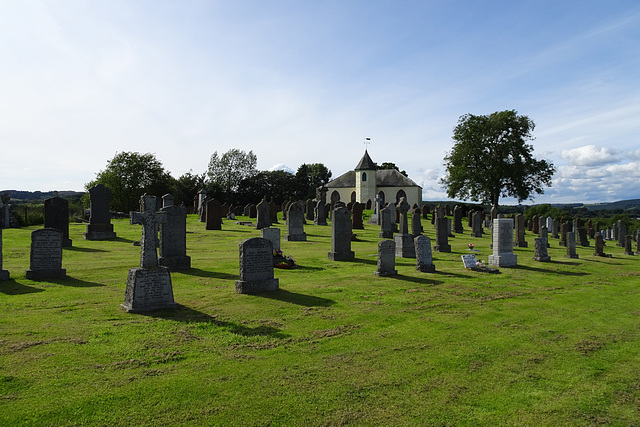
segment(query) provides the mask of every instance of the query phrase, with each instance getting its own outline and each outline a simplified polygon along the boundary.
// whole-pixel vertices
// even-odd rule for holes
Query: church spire
[[[375,170],[377,169],[377,165],[373,161],[369,155],[366,149],[365,148],[365,153],[356,167],[355,170]]]

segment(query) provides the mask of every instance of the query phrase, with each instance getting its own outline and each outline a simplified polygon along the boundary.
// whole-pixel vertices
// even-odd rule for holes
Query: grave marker
[[[44,227],[57,229],[62,232],[62,247],[72,247],[72,241],[69,237],[69,216],[68,201],[57,196],[45,200],[44,207]]]
[[[329,259],[336,261],[342,261],[354,259],[355,255],[353,251],[351,251],[351,236],[352,232],[351,227],[350,212],[343,206],[338,206],[332,213],[331,235],[332,237],[331,250],[328,254]]]
[[[285,236],[285,241],[306,241],[307,237],[304,231],[304,212],[301,203],[291,203],[289,207],[287,217],[286,216],[287,233]]]
[[[281,244],[280,229],[275,227],[266,227],[261,230],[261,237],[268,240],[272,242],[273,251],[279,251],[281,248]]]
[[[488,257],[488,264],[500,267],[511,267],[517,265],[517,256],[513,252],[513,219],[504,219],[496,218],[493,222],[492,232],[493,240],[493,254]]]
[[[8,270],[6,270],[2,269],[3,265],[3,258],[2,245],[3,247],[2,238],[2,228],[0,228],[0,281],[6,281],[10,279],[10,275]]]
[[[115,238],[116,234],[113,230],[113,226],[110,222],[110,218],[109,207],[111,195],[111,189],[101,184],[99,184],[89,189],[90,203],[90,219],[83,237],[87,240],[107,240]]]
[[[62,232],[56,229],[50,228],[37,229],[31,233],[30,262],[30,269],[25,271],[27,279],[32,280],[61,279],[66,277],[66,270],[62,268]]]
[[[185,206],[177,206],[172,203],[174,199],[172,195],[168,194],[163,197],[163,207],[161,210],[165,216],[166,222],[160,223],[159,228],[160,235],[159,252],[159,265],[168,267],[170,271],[191,269],[191,258],[186,255],[186,222],[187,216]]]
[[[240,280],[235,282],[235,290],[239,293],[246,294],[277,291],[279,288],[279,279],[274,278],[273,255],[273,247],[271,241],[263,238],[255,237],[243,241],[239,245],[239,258]]]
[[[394,276],[398,273],[395,267],[395,257],[396,245],[393,240],[383,240],[378,243],[378,253],[377,270],[375,271],[375,275],[385,277]]]
[[[428,272],[432,273],[436,271],[433,262],[432,254],[431,241],[427,236],[422,235],[415,237],[414,241],[416,257],[416,270],[423,272]]]

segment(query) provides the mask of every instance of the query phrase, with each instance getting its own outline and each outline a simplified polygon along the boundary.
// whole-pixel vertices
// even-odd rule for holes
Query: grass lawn
[[[63,265],[69,277],[65,280],[34,282],[24,278],[29,265],[30,234],[36,227],[4,230],[4,268],[10,271],[12,280],[0,283],[0,426],[33,425],[443,425],[594,425],[640,425],[640,257],[623,255],[623,249],[608,241],[605,250],[612,258],[593,257],[593,247],[578,247],[579,259],[563,258],[567,250],[551,238],[550,263],[533,262],[533,235],[527,232],[528,248],[515,248],[519,266],[500,269],[501,275],[464,270],[460,255],[469,253],[467,244],[474,243],[479,259],[488,260],[490,237],[470,238],[470,229],[450,240],[452,253],[433,253],[437,273],[418,273],[413,259],[396,259],[397,277],[375,277],[379,226],[366,225],[352,246],[357,258],[351,262],[329,261],[330,226],[305,225],[308,242],[282,242],[282,250],[296,259],[298,269],[275,271],[281,291],[258,295],[235,294],[234,281],[238,279],[238,242],[261,234],[255,229],[225,220],[222,231],[207,231],[194,215],[188,217],[187,245],[193,269],[171,274],[177,309],[134,315],[121,310],[128,270],[139,265],[140,249],[131,243],[140,238],[141,228],[121,219],[113,221],[118,238],[111,241],[83,241],[84,224],[70,225],[73,248],[64,248]],[[435,232],[429,221],[423,220],[424,232],[435,242]]]

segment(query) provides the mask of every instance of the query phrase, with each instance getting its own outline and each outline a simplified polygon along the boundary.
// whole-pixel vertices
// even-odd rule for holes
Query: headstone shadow
[[[423,278],[408,276],[402,274],[398,274],[393,276],[388,276],[388,278],[393,279],[399,280],[425,285],[433,286],[438,285],[445,282],[438,280],[429,279],[430,276],[426,276]]]
[[[175,308],[169,309],[162,309],[154,311],[142,312],[136,314],[153,318],[159,318],[167,320],[171,320],[183,323],[208,323],[227,330],[231,333],[247,337],[254,336],[266,336],[274,338],[288,338],[289,335],[282,333],[280,329],[274,327],[263,325],[252,327],[233,322],[219,320],[216,317],[188,307],[179,303]]]
[[[592,273],[579,272],[559,271],[528,266],[522,265],[518,265],[510,268],[514,269],[524,270],[549,274],[561,275],[566,276],[584,276],[589,275]],[[546,264],[558,264],[577,265],[581,265],[578,263],[552,261]]]
[[[209,271],[191,267],[193,268],[186,270],[180,270],[173,273],[179,274],[177,273],[192,276],[213,278],[225,280],[237,280],[239,275],[236,275],[225,273],[213,271]]]
[[[110,239],[107,241],[116,242],[128,243],[131,244],[133,243],[137,240],[128,239],[120,237],[117,237]]]
[[[45,290],[38,288],[24,285],[12,279],[0,284],[0,293],[3,293],[7,295],[20,295],[32,293],[42,292]]]
[[[67,275],[65,279],[49,279],[45,282],[57,284],[62,286],[79,287],[103,287],[107,285],[95,282],[90,282],[72,277]]]
[[[88,248],[73,246],[69,247],[63,247],[63,250],[67,251],[84,252],[89,252],[87,253],[96,252],[106,252],[108,251],[102,249]]]
[[[374,261],[374,259],[354,258],[351,258],[353,259],[344,260],[343,262],[357,263],[362,264],[376,265],[377,267],[377,257]]]
[[[254,296],[272,299],[295,304],[307,307],[327,307],[335,304],[335,301],[329,299],[303,294],[293,292],[281,289],[274,292],[266,292],[251,294]]]

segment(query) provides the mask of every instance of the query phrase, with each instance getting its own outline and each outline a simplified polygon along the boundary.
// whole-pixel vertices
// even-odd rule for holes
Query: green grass
[[[488,259],[490,238],[469,238],[469,229],[450,241],[454,252],[447,254],[434,253],[435,274],[416,272],[414,259],[397,259],[398,276],[390,279],[374,276],[379,228],[367,224],[351,247],[357,255],[354,262],[329,261],[330,227],[307,225],[308,242],[281,242],[284,253],[293,255],[300,267],[294,270],[275,270],[282,290],[272,294],[244,295],[234,293],[234,282],[238,277],[238,243],[260,232],[225,219],[222,231],[206,231],[193,215],[188,218],[188,248],[193,270],[171,274],[177,309],[132,315],[121,310],[128,270],[139,265],[139,248],[131,244],[140,237],[141,227],[114,220],[118,240],[97,242],[82,240],[82,224],[70,224],[74,247],[65,249],[63,263],[69,279],[52,282],[26,281],[31,228],[4,230],[4,268],[10,270],[12,281],[0,283],[0,425],[454,425],[550,425],[640,425],[640,261],[609,242],[605,249],[613,258],[593,258],[593,248],[578,248],[579,259],[564,259],[565,249],[552,238],[549,263],[533,262],[533,235],[527,234],[530,248],[515,248],[519,267],[502,269],[499,275],[464,270],[460,257],[471,241],[479,251],[479,259]],[[431,223],[423,221],[425,234],[436,239]]]

